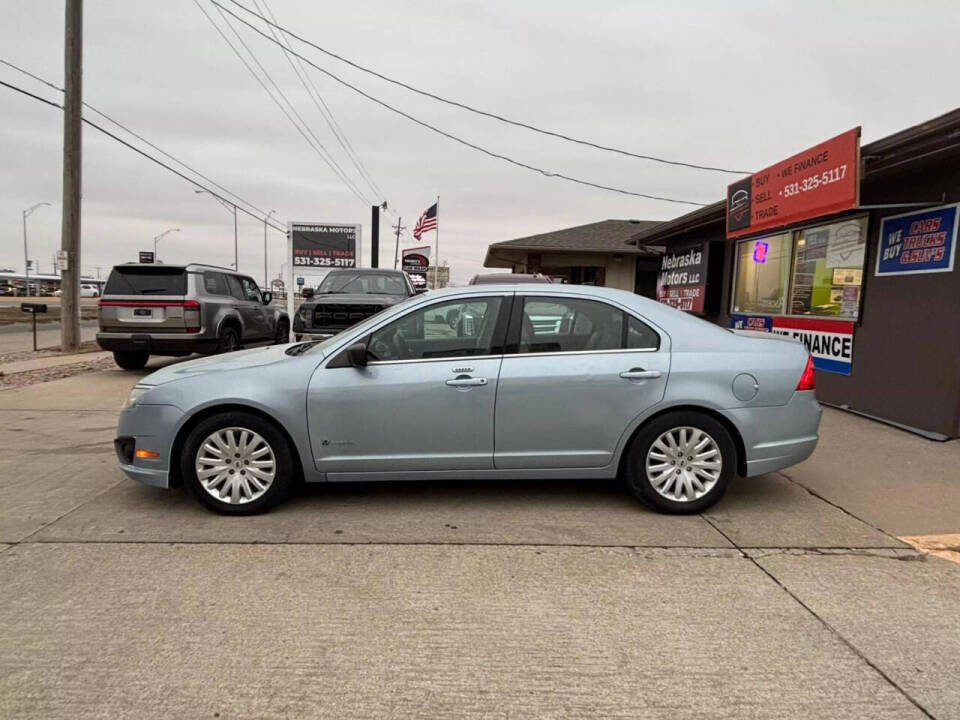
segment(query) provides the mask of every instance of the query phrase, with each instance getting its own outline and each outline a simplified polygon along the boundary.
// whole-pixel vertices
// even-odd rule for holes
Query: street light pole
[[[24,210],[22,214],[23,218],[23,235],[24,247],[25,269],[25,296],[29,296],[29,265],[28,252],[27,229],[27,217],[41,206],[50,206],[49,202],[40,202]]]
[[[236,204],[230,202],[206,190],[194,190],[195,194],[208,194],[233,213],[234,221],[234,235],[235,257],[233,265],[234,269],[238,271],[238,242],[237,209]]]
[[[168,234],[172,232],[178,232],[181,230],[178,228],[171,228],[166,230],[157,236],[154,237],[154,262],[156,263],[158,260],[158,242],[164,237]]]
[[[277,211],[271,210],[265,218],[264,221],[264,289],[269,290],[268,281],[267,254],[267,235],[268,223],[272,215]]]

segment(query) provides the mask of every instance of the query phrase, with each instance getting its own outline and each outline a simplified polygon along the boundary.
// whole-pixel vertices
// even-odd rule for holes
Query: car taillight
[[[808,354],[806,364],[796,387],[796,391],[809,391],[815,389],[815,376],[812,356]]]
[[[190,309],[200,309],[200,303],[195,300],[187,300],[182,302],[183,308]]]

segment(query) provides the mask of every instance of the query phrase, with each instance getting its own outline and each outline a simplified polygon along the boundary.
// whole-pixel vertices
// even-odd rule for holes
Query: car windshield
[[[316,291],[321,294],[328,293],[348,293],[371,294],[406,295],[406,286],[400,277],[393,275],[377,273],[330,273],[322,282]]]

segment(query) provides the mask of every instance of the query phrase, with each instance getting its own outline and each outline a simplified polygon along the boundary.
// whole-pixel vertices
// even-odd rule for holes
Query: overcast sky
[[[330,50],[423,89],[531,124],[645,154],[736,169],[758,169],[859,124],[864,143],[933,117],[958,106],[960,51],[952,33],[960,22],[957,0],[910,2],[682,2],[527,0],[362,0],[358,2],[268,0],[280,24]],[[271,101],[191,0],[85,0],[84,99],[253,204],[287,220],[362,223],[365,266],[369,263],[370,209],[339,181]],[[312,78],[385,198],[374,198],[338,145],[279,49],[236,22],[237,28],[319,138],[373,201],[386,199],[411,230],[420,213],[441,196],[440,254],[459,283],[481,269],[485,248],[494,242],[608,218],[669,219],[694,208],[582,187],[523,170],[456,144],[389,112],[311,69]],[[181,228],[161,241],[160,257],[168,262],[202,261],[227,266],[233,259],[232,216],[187,183],[90,128],[84,128],[82,262],[85,274],[131,260],[167,227]],[[295,47],[318,64],[397,107],[458,136],[533,165],[611,186],[706,203],[719,200],[735,176],[660,165],[583,148],[479,117],[403,91],[299,45]],[[62,113],[0,86],[0,266],[23,269],[21,210],[39,201],[51,202],[29,217],[30,256],[48,273],[60,243]],[[61,86],[63,82],[63,1],[59,0],[2,0],[0,56]],[[240,268],[262,279],[263,223],[241,215],[239,226]],[[0,65],[0,78],[59,102],[62,95]],[[392,216],[381,222],[381,265],[393,266]],[[273,231],[268,235],[271,278],[279,271],[286,242]],[[210,0],[198,0],[222,24]]]

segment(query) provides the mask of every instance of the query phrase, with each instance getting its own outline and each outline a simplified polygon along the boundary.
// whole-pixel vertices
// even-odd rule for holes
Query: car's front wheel
[[[684,514],[701,512],[716,503],[724,494],[736,468],[736,450],[730,434],[722,424],[708,415],[692,411],[677,411],[660,416],[641,429],[630,447],[625,470],[628,486],[634,495],[654,509],[665,513]]]
[[[139,370],[144,368],[149,358],[149,353],[145,351],[114,351],[113,356],[116,364],[121,368],[127,370]]]
[[[274,506],[286,497],[293,483],[295,465],[290,447],[285,437],[271,422],[251,413],[236,411],[218,414],[204,420],[191,430],[184,444],[181,460],[181,473],[185,483],[204,505],[220,513],[232,515],[253,515]]]

